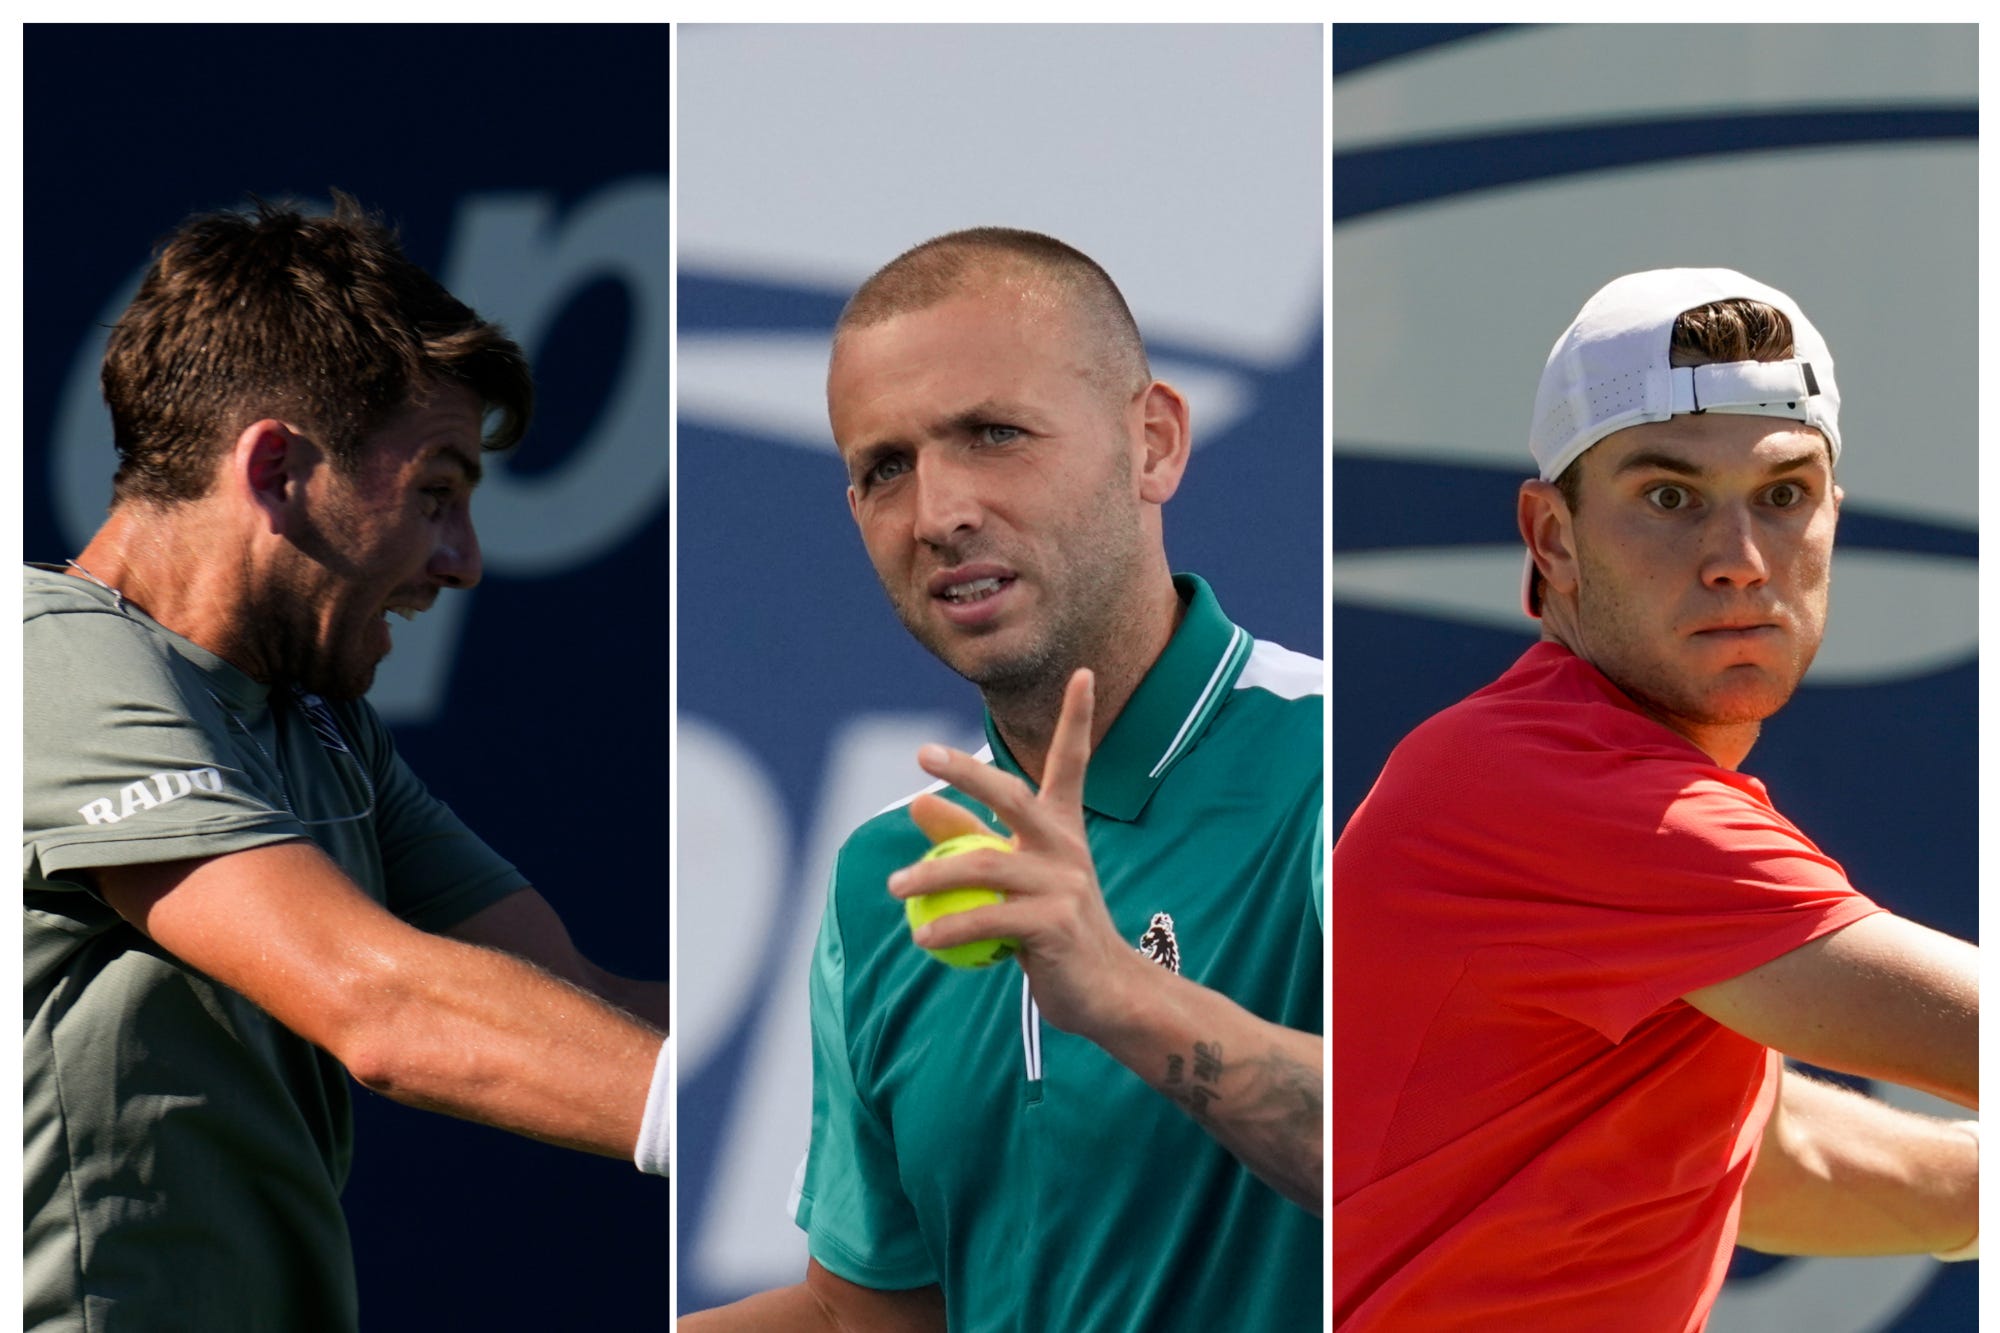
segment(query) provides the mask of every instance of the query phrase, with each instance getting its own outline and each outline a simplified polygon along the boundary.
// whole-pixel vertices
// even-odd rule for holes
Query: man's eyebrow
[[[1616,466],[1615,475],[1638,471],[1662,471],[1681,476],[1696,477],[1703,475],[1704,469],[1693,461],[1668,453],[1657,451],[1643,451],[1628,457]]]
[[[1670,453],[1649,450],[1635,454],[1620,462],[1614,470],[1615,474],[1644,471],[1657,471],[1696,479],[1706,474],[1706,469],[1691,460]],[[1774,476],[1808,468],[1825,455],[1824,445],[1808,445],[1797,453],[1779,458],[1765,467],[1763,475]]]
[[[1003,422],[1034,425],[1037,415],[1032,408],[1021,404],[988,398],[959,411],[944,419],[942,425],[954,434],[967,433],[981,426]]]
[[[483,478],[483,465],[477,454],[468,451],[457,441],[447,441],[434,446],[425,455],[425,462],[440,460],[456,464],[463,473],[469,486],[476,488]]]

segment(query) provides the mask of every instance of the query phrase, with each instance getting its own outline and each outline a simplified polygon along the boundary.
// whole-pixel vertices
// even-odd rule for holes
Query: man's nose
[[[428,568],[431,575],[446,586],[463,589],[472,588],[480,582],[483,572],[483,557],[475,528],[469,513],[462,511],[456,521],[446,524],[435,548]]]
[[[979,527],[983,513],[972,469],[939,451],[927,451],[928,456],[920,456],[915,465],[914,481],[916,493],[914,522],[917,538],[932,545],[948,545],[962,535]]]
[[[1769,576],[1769,566],[1764,548],[1765,535],[1760,532],[1754,515],[1748,505],[1725,505],[1711,518],[1704,533],[1705,548],[1702,575],[1704,583],[1712,587],[1750,587],[1763,583]]]

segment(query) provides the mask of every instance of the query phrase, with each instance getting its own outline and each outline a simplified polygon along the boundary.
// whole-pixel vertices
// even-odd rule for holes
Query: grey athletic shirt
[[[338,1063],[237,994],[184,966],[124,921],[77,878],[92,868],[226,854],[303,838],[316,843],[365,892],[419,928],[445,929],[527,883],[426,790],[401,760],[373,708],[264,686],[101,587],[54,569],[26,569],[24,614],[24,1270],[26,1327],[33,1330],[212,1329],[350,1330],[358,1326],[352,1262],[338,1194],[348,1169],[352,1132],[347,1076]]]

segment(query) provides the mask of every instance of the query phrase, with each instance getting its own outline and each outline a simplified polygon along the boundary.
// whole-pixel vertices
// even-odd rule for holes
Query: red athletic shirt
[[[1645,715],[1598,671],[1557,644],[1539,643],[1493,685],[1427,721],[1399,745],[1333,855],[1334,1312],[1341,1333],[1523,1329],[1538,1333],[1700,1329],[1724,1278],[1736,1231],[1740,1191],[1777,1090],[1778,1055],[1714,1022],[1678,997],[1745,972],[1880,909],[1848,885],[1843,870],[1774,809],[1761,782],[1719,767],[1689,741]]]

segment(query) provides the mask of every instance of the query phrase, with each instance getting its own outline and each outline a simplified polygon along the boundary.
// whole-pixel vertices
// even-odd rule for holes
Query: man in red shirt
[[[1826,345],[1788,296],[1729,270],[1664,270],[1621,277],[1594,296],[1550,352],[1530,438],[1541,476],[1522,485],[1517,517],[1529,551],[1524,596],[1544,635],[1499,681],[1424,723],[1398,747],[1334,850],[1334,1291],[1336,1327],[1344,1331],[1702,1329],[1736,1243],[1780,1254],[1976,1254],[1977,1123],[1908,1115],[1786,1068],[1780,1054],[1977,1106],[1977,949],[1875,906],[1737,767],[1808,668],[1824,631],[1836,514],[1839,398]]]

